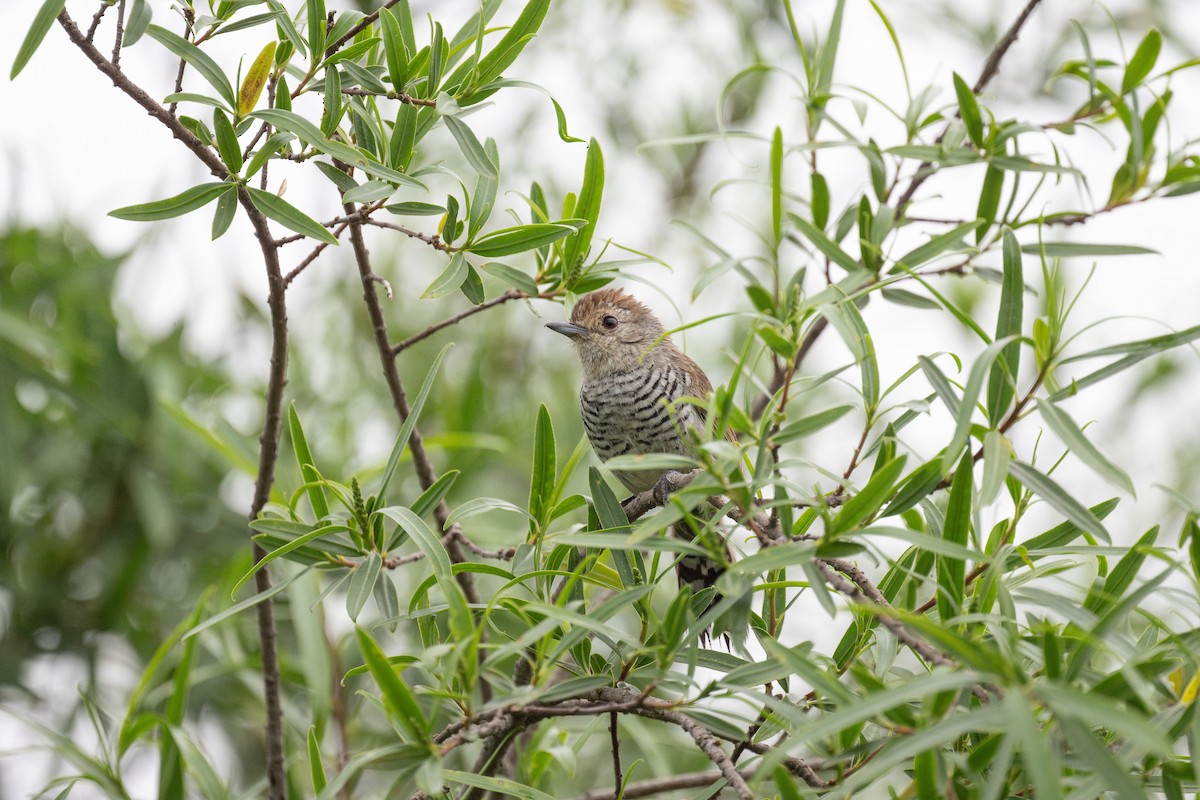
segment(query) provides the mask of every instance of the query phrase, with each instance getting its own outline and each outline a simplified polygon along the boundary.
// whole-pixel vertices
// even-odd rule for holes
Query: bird
[[[694,436],[704,432],[705,414],[702,406],[678,401],[686,397],[707,400],[713,385],[701,367],[666,336],[664,326],[646,305],[620,289],[606,288],[587,293],[576,302],[569,322],[549,322],[546,327],[571,339],[582,366],[583,379],[580,394],[580,409],[584,428],[595,453],[603,462],[618,456],[657,453],[694,455]],[[726,566],[712,556],[686,553],[675,564],[679,586],[689,588],[695,594],[715,585]],[[630,492],[638,493],[657,488],[661,495],[662,470],[617,470],[613,473]],[[672,525],[672,535],[687,541],[696,537],[686,522]],[[733,559],[727,543],[722,540],[726,564]],[[720,594],[713,594],[710,605],[719,601]]]

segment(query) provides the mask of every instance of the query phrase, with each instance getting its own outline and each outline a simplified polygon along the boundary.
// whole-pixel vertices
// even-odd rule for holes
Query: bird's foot
[[[664,506],[667,502],[670,495],[686,486],[694,476],[694,472],[684,473],[674,470],[666,470],[653,487],[653,497],[658,506]]]

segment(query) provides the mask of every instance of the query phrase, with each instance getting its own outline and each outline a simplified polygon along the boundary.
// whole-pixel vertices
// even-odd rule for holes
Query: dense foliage
[[[977,77],[939,76],[945,94],[909,88],[901,108],[836,81],[847,2],[817,21],[784,0],[762,19],[791,52],[730,77],[717,124],[656,143],[691,165],[720,149],[747,174],[712,189],[748,198],[744,237],[691,227],[709,262],[689,277],[693,300],[722,287],[718,312],[684,327],[720,328],[726,344],[697,457],[628,456],[606,465],[689,472],[673,495],[623,498],[591,458],[572,401],[575,367],[520,306],[557,320],[579,295],[617,281],[644,279],[656,256],[621,247],[622,232],[605,228],[606,158],[599,141],[570,135],[562,97],[550,100],[558,146],[579,153],[579,175],[564,189],[550,173],[518,187],[508,179],[506,142],[478,134],[473,114],[533,85],[507,77],[570,8],[544,0],[485,0],[460,20],[415,14],[406,0],[355,11],[263,0],[155,7],[145,0],[101,4],[82,28],[61,0],[45,0],[12,68],[21,73],[46,35],[65,35],[89,61],[212,173],[212,180],[110,213],[142,223],[210,213],[212,238],[235,234],[239,216],[261,253],[268,302],[250,298],[247,325],[270,335],[265,385],[239,380],[224,365],[182,356],[178,339],[129,342],[104,299],[119,265],[68,233],[10,230],[0,252],[0,428],[5,604],[0,680],[34,694],[31,664],[73,653],[95,668],[133,653],[141,675],[115,702],[92,676],[59,720],[6,694],[9,715],[42,735],[62,767],[45,790],[134,796],[127,775],[137,755],[152,754],[158,796],[666,797],[670,796],[1177,797],[1200,791],[1197,648],[1200,492],[1194,483],[1164,490],[1174,509],[1135,531],[1114,509],[1139,503],[1128,468],[1106,454],[1071,404],[1200,339],[1200,325],[1090,346],[1086,270],[1095,261],[1153,252],[1139,244],[1090,242],[1087,225],[1095,216],[1200,190],[1200,154],[1170,132],[1174,76],[1157,29],[1141,30],[1127,57],[1077,24],[1069,56],[1050,72],[1072,107],[1064,118],[1032,119],[988,107],[987,88],[1040,3],[1030,0],[995,38]],[[726,539],[737,554],[713,592],[677,591],[672,562],[699,549],[719,557]],[[174,91],[156,99],[118,58],[128,47],[162,48],[178,60]],[[1101,132],[1123,156],[1108,175],[1072,156],[1081,131]],[[248,528],[223,506],[231,474],[249,475]],[[313,313],[288,315],[293,288],[311,279],[323,289]],[[877,344],[906,334],[920,355],[894,363],[877,355]],[[228,33],[254,43],[239,64],[209,54]],[[906,62],[886,4],[864,0],[873,18]],[[1104,189],[1094,205],[1065,205],[1062,187]],[[704,530],[693,543],[662,535],[682,519]],[[225,421],[251,399],[256,431]],[[314,265],[340,253],[347,271],[316,277]],[[787,84],[790,106],[771,107],[769,81]],[[72,740],[84,719],[94,727],[94,748]],[[737,126],[768,114],[765,134]],[[116,657],[100,633],[126,637]],[[837,434],[831,456],[810,442]],[[834,363],[814,366],[819,342]]]

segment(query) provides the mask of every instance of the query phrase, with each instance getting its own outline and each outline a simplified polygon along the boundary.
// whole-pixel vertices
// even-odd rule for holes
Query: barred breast
[[[647,364],[626,372],[607,375],[602,379],[583,384],[580,403],[585,430],[594,449],[603,461],[617,456],[660,452],[686,454],[690,453],[690,442],[683,431],[686,427],[699,424],[699,417],[694,406],[688,404],[670,405],[681,397],[691,395],[690,378],[686,372],[669,365]],[[630,491],[639,492],[652,488],[662,473],[658,471],[614,471],[618,478]]]

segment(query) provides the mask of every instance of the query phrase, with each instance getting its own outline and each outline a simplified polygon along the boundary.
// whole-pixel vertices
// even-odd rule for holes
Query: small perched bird
[[[584,370],[580,404],[584,428],[597,455],[604,461],[619,456],[651,453],[694,454],[689,429],[704,430],[704,410],[693,404],[676,402],[687,396],[706,400],[713,387],[701,368],[664,335],[664,326],[645,305],[619,289],[602,289],[583,296],[575,305],[570,322],[551,322],[545,326],[572,339]],[[676,563],[679,584],[697,593],[715,584],[725,567],[711,557],[687,554]],[[613,471],[628,490],[638,493],[654,488],[663,476],[659,470]],[[695,534],[682,522],[673,526],[672,535],[691,541]]]

